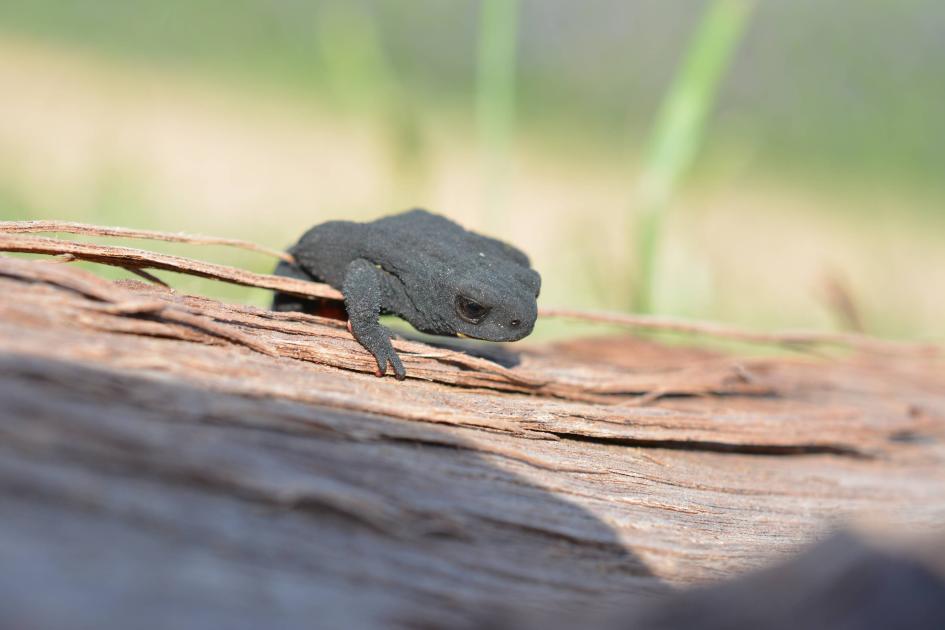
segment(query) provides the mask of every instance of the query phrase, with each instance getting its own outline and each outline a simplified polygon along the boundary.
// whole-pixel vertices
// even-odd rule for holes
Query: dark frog
[[[389,362],[399,380],[405,377],[405,369],[391,344],[389,331],[378,322],[379,314],[394,314],[404,319],[421,332],[444,336],[461,336],[490,341],[516,341],[533,332],[541,280],[524,253],[506,243],[471,232],[448,219],[422,210],[415,210],[366,223],[331,221],[310,228],[290,250],[297,264],[279,263],[275,274],[324,282],[342,291],[353,335],[377,360],[379,377],[385,374]],[[285,294],[276,294],[272,308],[283,311],[310,311],[315,303]]]

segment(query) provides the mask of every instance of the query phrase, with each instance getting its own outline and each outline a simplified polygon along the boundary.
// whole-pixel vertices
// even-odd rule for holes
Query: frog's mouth
[[[494,341],[492,340],[467,334],[457,332],[456,337],[464,339],[482,341]]]
[[[458,332],[454,334],[457,338],[496,343],[508,343],[520,340],[530,333],[527,333],[508,338],[502,339],[488,338],[475,336]]]

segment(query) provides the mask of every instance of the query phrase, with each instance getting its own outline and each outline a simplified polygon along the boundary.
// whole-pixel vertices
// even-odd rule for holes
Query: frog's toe
[[[406,372],[404,367],[399,357],[395,351],[392,351],[390,357],[390,362],[392,367],[393,367],[396,379],[401,381],[406,379]]]
[[[406,377],[406,371],[397,353],[391,348],[389,349],[382,349],[373,353],[375,357],[377,366],[374,372],[376,377],[382,377],[386,375],[388,364],[392,367],[395,377],[399,380],[404,380]]]
[[[378,355],[378,365],[380,369],[379,377],[385,375],[387,371],[388,362],[393,369],[394,375],[397,380],[404,380],[406,377],[406,371],[397,353],[391,348],[389,348]]]
[[[387,365],[388,361],[386,356],[383,352],[379,352],[374,354],[376,362],[375,376],[380,377],[385,376],[387,369]]]

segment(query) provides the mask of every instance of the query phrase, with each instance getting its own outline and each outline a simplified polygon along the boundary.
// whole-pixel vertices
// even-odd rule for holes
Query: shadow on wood
[[[400,434],[384,417],[209,392],[177,383],[113,373],[49,360],[9,356],[0,361],[0,399],[4,400],[2,460],[5,515],[0,523],[6,627],[64,627],[81,618],[92,627],[169,627],[206,617],[213,627],[273,627],[280,618],[301,626],[314,619],[323,627],[370,626],[384,619],[412,617],[454,626],[498,602],[513,601],[541,608],[599,600],[617,602],[627,593],[653,591],[659,584],[607,526],[579,506],[483,459],[473,449]]]

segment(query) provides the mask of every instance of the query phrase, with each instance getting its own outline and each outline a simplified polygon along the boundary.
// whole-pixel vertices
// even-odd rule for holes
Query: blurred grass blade
[[[647,313],[651,309],[662,223],[666,208],[683,176],[693,161],[701,140],[706,119],[715,100],[720,79],[731,61],[735,48],[743,33],[755,4],[754,0],[713,0],[708,7],[660,110],[645,159],[638,195],[640,214],[636,229],[637,274],[633,305],[636,310]]]
[[[382,208],[391,209],[415,206],[422,196],[428,174],[427,149],[417,103],[410,91],[402,84],[384,44],[377,16],[362,3],[336,0],[318,5],[318,40],[322,69],[332,97],[345,112],[375,116],[378,121],[378,133],[387,143],[392,185],[389,195],[382,204]]]
[[[488,227],[497,229],[505,192],[509,167],[509,155],[514,124],[516,92],[516,58],[519,5],[519,0],[482,0],[480,18],[478,50],[477,105],[477,125],[482,163],[483,191],[483,209]]]
[[[358,3],[332,1],[319,5],[317,15],[317,42],[322,70],[333,98],[347,111],[371,111],[386,103],[395,85],[392,70],[382,45],[375,20],[371,13]]]

